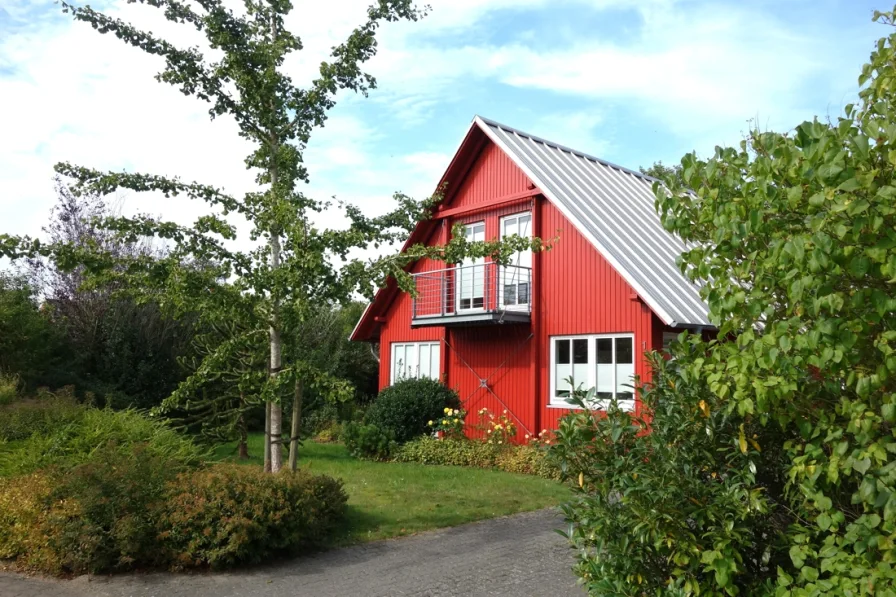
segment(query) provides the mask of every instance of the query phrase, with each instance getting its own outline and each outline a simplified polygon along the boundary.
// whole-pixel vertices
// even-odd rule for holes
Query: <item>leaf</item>
[[[708,406],[704,400],[700,400],[698,404],[698,406],[704,417],[708,418],[710,415],[710,410]]]
[[[739,428],[738,444],[741,452],[746,455],[748,449],[743,424],[741,424]]]

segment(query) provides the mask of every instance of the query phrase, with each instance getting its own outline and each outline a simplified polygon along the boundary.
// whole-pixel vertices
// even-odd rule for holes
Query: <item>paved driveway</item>
[[[364,596],[369,597],[413,596],[421,597],[472,596],[554,597],[583,596],[570,569],[574,559],[563,538],[552,531],[563,524],[555,511],[544,510],[416,535],[412,537],[371,543],[289,560],[271,566],[227,573],[203,574],[175,574],[159,573],[105,577],[80,577],[69,582],[31,578],[0,572],[0,596],[6,597],[312,597]]]

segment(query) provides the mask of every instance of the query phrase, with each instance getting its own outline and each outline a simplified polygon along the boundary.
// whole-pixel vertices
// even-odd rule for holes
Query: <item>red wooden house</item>
[[[445,244],[455,223],[463,224],[466,236],[476,241],[516,234],[558,239],[549,252],[517,254],[509,266],[478,260],[450,266],[423,259],[412,266],[417,297],[399,291],[393,281],[379,291],[352,333],[352,340],[380,342],[380,388],[404,376],[430,376],[457,390],[472,419],[483,406],[498,414],[506,409],[517,424],[519,436],[553,428],[569,407],[565,400],[569,377],[588,388],[596,387],[599,399],[614,396],[634,410],[640,406],[629,385],[633,375],[650,379],[643,352],[660,348],[683,329],[701,330],[712,327],[697,288],[684,277],[675,262],[686,245],[664,229],[654,208],[653,179],[590,156],[477,116],[438,185],[446,191],[432,219],[417,225],[407,243]]]

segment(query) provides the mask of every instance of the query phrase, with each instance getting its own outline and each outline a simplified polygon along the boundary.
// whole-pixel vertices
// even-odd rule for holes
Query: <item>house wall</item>
[[[529,197],[488,209],[444,220],[427,242],[431,244],[446,242],[452,224],[485,221],[487,240],[498,237],[500,217],[529,210],[533,212],[533,233],[545,239],[560,237],[551,251],[534,256],[532,323],[449,328],[437,327],[411,328],[412,300],[406,293],[399,293],[388,309],[380,333],[380,388],[387,386],[390,380],[392,342],[441,341],[442,376],[447,385],[457,390],[468,412],[468,429],[478,423],[478,410],[487,408],[497,415],[507,409],[518,426],[518,440],[543,428],[552,429],[569,409],[549,407],[550,363],[550,336],[603,333],[634,333],[636,354],[662,346],[662,324],[616,271],[554,206],[542,198]],[[448,189],[445,209],[466,208],[473,209],[499,197],[525,192],[530,181],[499,148],[487,142],[455,193]],[[423,261],[414,266],[413,273],[444,268],[442,262]],[[636,374],[647,380],[649,373],[643,358],[636,359]]]

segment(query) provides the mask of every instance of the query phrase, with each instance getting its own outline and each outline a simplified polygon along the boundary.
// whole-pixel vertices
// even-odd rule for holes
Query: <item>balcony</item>
[[[473,264],[413,274],[416,295],[412,300],[412,327],[435,326],[483,325],[495,323],[529,323],[531,318],[531,268],[519,266],[502,266],[493,262]]]

